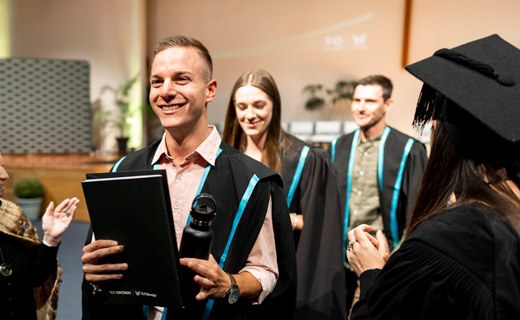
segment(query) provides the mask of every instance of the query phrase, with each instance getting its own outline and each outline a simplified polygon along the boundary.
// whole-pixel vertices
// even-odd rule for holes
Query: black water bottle
[[[211,250],[214,234],[211,225],[213,220],[216,215],[216,202],[212,195],[206,193],[202,193],[193,200],[192,209],[190,213],[190,223],[185,227],[182,235],[179,254],[181,258],[187,257],[208,260]],[[188,307],[196,303],[195,297],[200,290],[200,286],[193,280],[196,273],[187,267],[181,265],[181,282],[184,304]]]

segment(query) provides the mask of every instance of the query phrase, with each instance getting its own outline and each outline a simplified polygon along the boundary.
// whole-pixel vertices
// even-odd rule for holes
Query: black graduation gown
[[[455,319],[459,320],[472,319],[520,319],[520,238],[498,214],[481,205],[469,205],[453,209],[438,217],[424,223],[402,244],[401,248],[392,255],[382,271],[370,270],[361,274],[361,296],[352,313],[352,320],[367,319],[433,319]]]
[[[253,176],[256,175],[259,179],[245,209],[233,239],[223,268],[226,272],[235,273],[245,266],[246,261],[264,221],[270,195],[272,198],[272,212],[279,272],[279,277],[274,291],[259,305],[254,306],[247,302],[240,301],[230,306],[224,301],[216,299],[210,315],[210,319],[235,319],[262,319],[277,317],[289,319],[293,316],[296,293],[296,270],[294,246],[290,221],[282,190],[280,177],[260,163],[244,155],[223,142],[220,147],[223,151],[216,160],[215,166],[211,169],[201,192],[212,194],[216,200],[218,213],[212,224],[215,236],[211,253],[218,262],[225,247],[241,199]],[[142,319],[142,306],[103,305],[101,297],[92,296],[89,284],[83,281],[83,319]],[[130,155],[118,166],[117,171],[152,169],[151,161],[159,144],[160,140]],[[198,318],[173,309],[168,311],[168,319],[191,319]],[[204,302],[196,313],[201,315],[206,304]]]
[[[36,305],[33,288],[42,285],[57,267],[57,255],[58,247],[49,247],[42,244],[32,247],[29,246],[12,236],[0,232],[0,244],[3,258],[0,263],[6,263],[10,265],[13,273],[7,277],[0,275],[0,319],[22,319],[26,320],[37,319]]]
[[[339,196],[333,167],[327,154],[323,149],[309,145],[293,136],[284,136],[284,139],[291,139],[289,150],[281,151],[282,173],[285,195],[288,196],[304,146],[309,148],[300,177],[289,207],[289,211],[304,215],[304,229],[300,232],[295,232],[297,247],[296,254],[298,275],[297,300],[295,319],[345,319],[346,311],[344,294],[345,278],[343,263],[342,241],[343,221],[339,203]]]
[[[411,213],[422,178],[427,159],[425,146],[420,142],[392,128],[386,127],[390,129],[384,148],[384,153],[382,181],[382,189],[378,187],[380,203],[380,207],[385,234],[392,249],[402,236],[406,224],[407,218]],[[345,212],[345,205],[347,197],[348,170],[351,148],[355,132],[342,136],[332,145],[329,151],[336,169],[342,211]],[[392,215],[397,223],[394,235],[392,231]],[[398,194],[398,201],[393,204],[394,194]],[[406,149],[407,144],[411,144],[410,150]],[[401,183],[396,183],[397,179],[401,179]],[[405,165],[401,171],[401,164]]]

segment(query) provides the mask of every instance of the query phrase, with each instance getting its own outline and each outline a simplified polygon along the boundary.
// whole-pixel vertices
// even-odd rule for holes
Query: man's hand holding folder
[[[120,272],[128,269],[128,263],[103,264],[99,264],[101,259],[123,252],[125,246],[119,245],[116,241],[110,240],[96,240],[83,248],[83,254],[81,260],[83,264],[83,268],[82,269],[85,275],[85,279],[90,282],[95,284],[96,283],[108,280],[115,280],[120,279],[124,276]]]

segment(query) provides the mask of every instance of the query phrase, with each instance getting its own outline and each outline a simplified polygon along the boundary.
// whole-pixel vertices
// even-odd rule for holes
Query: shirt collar
[[[200,157],[213,166],[215,165],[217,154],[219,148],[221,143],[221,139],[217,130],[215,126],[207,126],[212,129],[209,136],[190,154],[186,158],[187,161],[195,158],[196,157]],[[170,157],[167,150],[165,137],[167,133],[164,133],[160,143],[152,159],[151,165],[158,163],[163,155]]]

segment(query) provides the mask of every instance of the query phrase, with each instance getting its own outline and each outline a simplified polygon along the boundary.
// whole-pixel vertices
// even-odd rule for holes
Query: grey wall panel
[[[0,59],[0,153],[80,153],[92,151],[90,88],[90,68],[88,62],[75,60],[33,59],[23,58]]]

